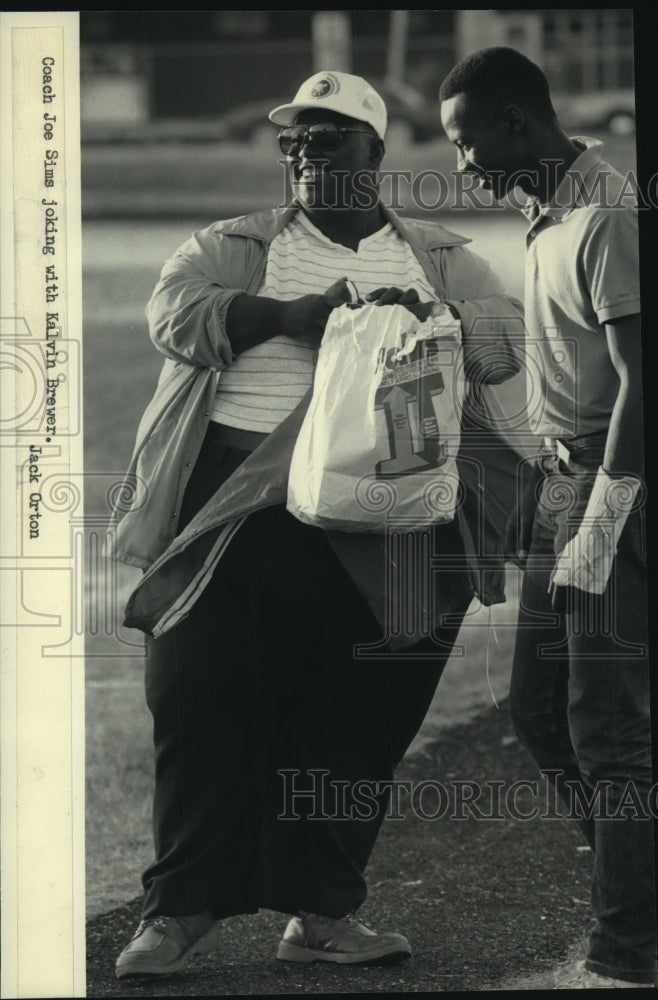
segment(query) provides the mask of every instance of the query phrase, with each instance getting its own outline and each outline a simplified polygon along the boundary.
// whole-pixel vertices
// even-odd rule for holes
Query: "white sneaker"
[[[277,958],[282,960],[308,963],[316,961],[326,961],[341,964],[351,964],[372,962],[383,963],[393,963],[405,960],[411,956],[411,948],[405,936],[394,933],[380,934],[368,927],[352,913],[338,919],[302,911],[299,916],[290,920],[278,948]]]
[[[558,976],[553,989],[622,988],[654,988],[654,983],[641,983],[628,981],[605,976],[588,970],[585,966],[585,960],[575,962],[570,971]]]
[[[215,944],[213,933],[215,922],[210,912],[206,911],[198,915],[175,917],[159,916],[141,921],[132,939],[122,952],[116,962],[115,968],[116,978],[121,979],[146,976],[165,975],[181,970],[188,957],[212,950]]]

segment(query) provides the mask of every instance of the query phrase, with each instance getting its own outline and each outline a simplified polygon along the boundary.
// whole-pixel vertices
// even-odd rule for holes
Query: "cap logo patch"
[[[311,92],[311,96],[318,99],[325,98],[333,94],[337,94],[340,90],[340,83],[333,74],[329,74],[315,84]]]

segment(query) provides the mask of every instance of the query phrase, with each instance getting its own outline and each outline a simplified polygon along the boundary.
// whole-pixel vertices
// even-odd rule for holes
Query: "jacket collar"
[[[234,235],[252,238],[268,244],[282,231],[299,209],[297,203],[292,203],[289,207],[263,210],[233,219],[218,222],[215,227],[215,232],[225,235]],[[391,209],[382,204],[383,215],[413,248],[426,251],[471,243],[470,239],[453,233],[434,223],[413,219],[402,219]]]
[[[383,213],[386,218],[411,246],[417,249],[427,251],[447,247],[458,246],[472,242],[470,238],[464,237],[456,234],[433,222],[421,220],[401,218],[391,209],[382,204]]]
[[[234,235],[252,238],[268,244],[273,240],[290,221],[298,209],[296,205],[291,205],[285,208],[268,209],[216,223],[214,231],[223,235]]]

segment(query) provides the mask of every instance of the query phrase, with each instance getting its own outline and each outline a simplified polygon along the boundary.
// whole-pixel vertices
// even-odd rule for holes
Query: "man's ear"
[[[370,155],[371,165],[375,168],[379,167],[385,153],[385,146],[383,140],[376,137],[374,137],[371,142],[370,151]]]
[[[505,108],[503,115],[503,121],[508,132],[512,135],[518,135],[524,131],[526,123],[524,112],[518,105],[510,105]]]

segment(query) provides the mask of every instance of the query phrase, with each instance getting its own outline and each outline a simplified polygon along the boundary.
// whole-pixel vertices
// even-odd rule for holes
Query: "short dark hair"
[[[438,98],[442,102],[462,93],[473,97],[490,111],[501,112],[506,104],[512,103],[531,108],[537,116],[545,120],[553,121],[556,116],[551,100],[549,86],[546,76],[538,66],[517,50],[501,46],[480,50],[467,57],[454,67],[442,82]]]

